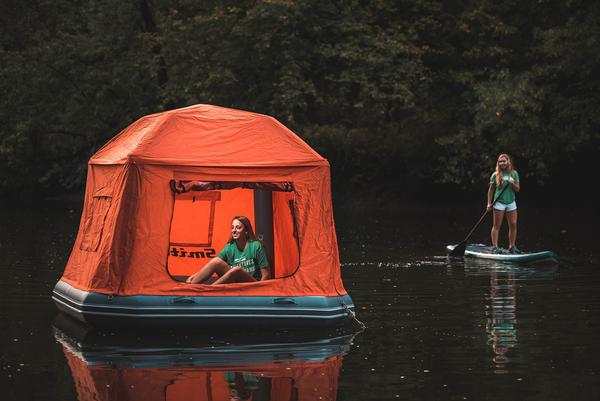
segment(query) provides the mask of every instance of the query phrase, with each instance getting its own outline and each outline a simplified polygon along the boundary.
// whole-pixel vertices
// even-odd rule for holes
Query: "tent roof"
[[[158,164],[184,166],[270,167],[277,166],[305,166],[328,165],[327,161],[290,130],[270,116],[216,106],[201,104],[145,116],[139,119],[122,131],[93,155],[89,164],[124,164],[130,162],[141,164]]]

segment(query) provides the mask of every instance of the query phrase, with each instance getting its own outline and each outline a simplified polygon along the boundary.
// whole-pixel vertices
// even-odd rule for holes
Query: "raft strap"
[[[355,322],[360,326],[362,330],[366,329],[366,325],[364,323],[357,319],[355,312],[350,309],[343,301],[340,301],[341,306],[343,307],[347,315]]]

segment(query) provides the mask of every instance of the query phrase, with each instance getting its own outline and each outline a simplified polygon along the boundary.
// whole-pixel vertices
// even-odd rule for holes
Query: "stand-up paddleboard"
[[[494,253],[492,250],[492,246],[481,244],[468,244],[464,252],[465,257],[470,257],[509,262],[535,262],[556,259],[556,254],[551,251],[529,252],[524,252],[519,254],[501,253]],[[447,245],[446,248],[449,253],[454,249],[456,245]]]

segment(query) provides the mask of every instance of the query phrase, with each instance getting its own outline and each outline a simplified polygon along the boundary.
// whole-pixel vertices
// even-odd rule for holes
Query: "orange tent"
[[[347,293],[342,284],[331,200],[329,163],[296,135],[272,117],[249,112],[208,105],[195,105],[143,117],[126,128],[106,144],[90,159],[82,217],[76,240],[61,281],[79,290],[110,295],[243,296],[339,296]],[[256,226],[256,230],[263,238],[275,279],[253,283],[239,283],[223,285],[187,284],[181,279],[197,270],[221,249],[229,235],[231,220],[234,215],[247,215]],[[171,180],[178,182],[198,181],[202,188],[181,194],[174,193],[169,186]]]

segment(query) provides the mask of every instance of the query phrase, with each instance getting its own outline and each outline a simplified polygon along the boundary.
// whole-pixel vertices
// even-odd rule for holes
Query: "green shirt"
[[[492,202],[499,197],[498,196],[504,187],[509,186],[504,191],[502,195],[497,201],[504,204],[509,204],[516,200],[516,194],[513,188],[508,181],[503,181],[500,187],[496,187],[492,201]],[[513,170],[512,176],[516,184],[520,183],[519,175],[517,171]],[[490,178],[490,184],[496,186],[496,173],[494,172]],[[503,177],[508,177],[511,176],[507,173],[503,173]]]
[[[260,379],[256,376],[246,372],[233,372],[227,371],[229,372],[224,372],[224,376],[225,380],[229,383],[235,383],[236,381],[236,376],[241,376],[241,379],[242,377],[244,383],[259,383]]]
[[[235,242],[231,243],[227,243],[217,256],[224,261],[230,266],[240,266],[249,274],[257,280],[261,280],[261,274],[260,269],[269,267],[268,262],[261,243],[258,241],[251,241],[246,244],[245,250],[239,250]]]

